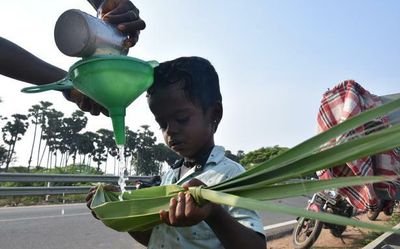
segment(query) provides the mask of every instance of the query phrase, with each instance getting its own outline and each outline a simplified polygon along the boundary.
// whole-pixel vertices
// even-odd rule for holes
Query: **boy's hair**
[[[154,69],[154,83],[147,91],[147,97],[149,97],[159,89],[177,83],[181,84],[187,98],[195,104],[199,104],[204,111],[216,103],[222,103],[222,97],[220,92],[218,75],[214,68],[208,60],[198,57],[181,57],[174,60],[161,63],[159,66]]]

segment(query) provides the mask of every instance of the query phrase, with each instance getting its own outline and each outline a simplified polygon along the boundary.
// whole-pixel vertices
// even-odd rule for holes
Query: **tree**
[[[94,146],[94,150],[91,151],[91,153],[93,161],[97,163],[97,172],[100,172],[100,167],[101,163],[107,160],[107,153],[105,145],[102,142],[99,135],[96,133],[92,133],[91,136],[92,142]]]
[[[44,130],[43,139],[46,140],[46,145],[49,149],[48,154],[47,166],[51,168],[52,160],[52,156],[57,156],[57,151],[61,146],[61,131],[63,127],[63,119],[64,113],[63,113],[52,108],[53,109],[50,109],[46,112],[47,124]],[[57,158],[56,157],[55,164],[55,166],[57,162]]]
[[[86,157],[87,155],[91,155],[91,152],[95,150],[95,146],[93,141],[95,140],[96,134],[97,133],[89,132],[89,131],[79,135],[78,148],[78,153],[84,156],[83,161],[81,161],[81,164],[85,164]]]
[[[157,143],[153,148],[154,152],[155,160],[161,163],[165,162],[170,166],[172,166],[176,161],[180,159],[179,155],[177,154],[164,144],[162,143]]]
[[[7,154],[8,152],[6,148],[5,149],[3,145],[0,145],[0,169],[1,167],[5,162],[6,164],[7,158]]]
[[[104,145],[107,152],[108,153],[107,156],[108,158],[108,155],[112,156],[114,160],[114,176],[116,172],[115,170],[116,164],[116,159],[118,156],[119,155],[117,146],[116,146],[114,138],[114,134],[113,131],[106,129],[101,129],[97,131],[97,133],[103,145]],[[107,172],[107,164],[106,162],[105,172]]]
[[[61,140],[59,145],[59,149],[63,158],[65,158],[65,166],[67,166],[69,157],[72,154],[74,162],[75,165],[75,161],[77,150],[78,150],[79,132],[86,127],[88,119],[82,111],[76,110],[78,111],[73,112],[71,116],[67,118],[63,118],[62,123],[62,127],[60,131],[60,138]]]
[[[134,132],[129,129],[129,127],[126,127],[126,142],[124,147],[124,151],[125,165],[127,169],[128,167],[127,162],[129,161],[130,166],[134,165],[137,161],[137,157],[136,159],[137,154],[138,138],[139,140],[138,133]],[[130,167],[130,173],[132,173],[132,167]],[[129,158],[130,156],[130,160],[128,160]]]
[[[33,152],[36,139],[37,132],[37,128],[40,123],[40,117],[41,113],[40,112],[41,108],[40,105],[33,105],[29,110],[28,108],[29,113],[28,116],[31,120],[32,124],[34,124],[34,132],[33,141],[32,143],[30,155],[28,161],[28,172],[29,172],[32,160]]]
[[[280,147],[276,145],[272,147],[263,147],[254,151],[252,151],[246,154],[243,159],[240,160],[240,163],[247,169],[248,169],[254,165],[257,164],[261,163],[270,159],[288,150],[289,148],[284,147]]]
[[[46,128],[47,113],[49,109],[49,107],[53,105],[51,102],[43,101],[38,102],[40,103],[39,118],[38,123],[39,121],[40,125],[41,130],[40,135],[38,149],[37,156],[37,160],[36,167],[39,168],[41,160],[40,159],[41,146],[43,138],[45,128]]]
[[[244,152],[241,150],[238,151],[236,155],[231,152],[230,150],[226,150],[225,152],[225,156],[230,159],[234,161],[239,163],[241,159],[245,156]]]
[[[0,122],[2,120],[6,120],[7,118],[2,116],[0,113]],[[2,99],[0,97],[0,103],[2,103]]]
[[[149,126],[145,125],[141,126],[142,130],[138,130],[137,148],[136,153],[136,175],[150,175],[159,173],[159,164],[155,161],[153,148],[155,144],[156,139],[153,132],[149,130]]]
[[[6,162],[6,167],[5,171],[7,172],[9,167],[9,165],[12,160],[15,149],[16,142],[20,140],[25,133],[29,125],[28,119],[26,115],[18,114],[13,114],[12,117],[14,118],[13,122],[9,121],[6,124],[2,129],[3,135],[3,140],[9,147]]]

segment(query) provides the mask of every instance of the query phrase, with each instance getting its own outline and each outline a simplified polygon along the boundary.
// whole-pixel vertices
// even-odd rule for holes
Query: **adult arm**
[[[19,80],[33,84],[40,85],[55,82],[65,77],[67,72],[40,59],[12,42],[0,37],[0,74]],[[128,36],[124,44],[128,47],[134,46],[138,40],[140,30],[145,29],[145,22],[139,18],[139,10],[128,0],[101,0],[99,1],[90,1],[98,12],[100,17],[106,21],[117,26],[122,32]],[[70,101],[76,103],[81,110],[89,112],[93,115],[97,115],[101,112],[108,116],[108,111],[103,107],[75,89],[63,91],[64,97]]]
[[[67,74],[67,72],[42,60],[14,43],[4,38],[0,37],[0,74],[18,80],[34,84],[39,85],[55,82],[64,78]],[[109,115],[106,109],[75,89],[63,91],[64,96],[70,101],[76,103],[81,110],[89,112],[93,115],[97,115],[101,112],[106,115]]]
[[[44,61],[35,56],[19,46],[4,38],[0,37],[0,74],[4,75],[11,78],[34,84],[39,85],[45,84],[57,81],[65,77],[67,72]]]

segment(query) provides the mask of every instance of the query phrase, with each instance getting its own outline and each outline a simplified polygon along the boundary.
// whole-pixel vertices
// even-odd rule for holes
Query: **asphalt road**
[[[68,205],[46,206],[16,207],[0,208],[0,249],[106,249],[112,248],[127,249],[138,249],[144,248],[137,243],[126,233],[119,233],[108,228],[99,221],[93,218],[84,204],[70,204]],[[265,226],[287,221],[295,218],[293,217],[280,214],[262,213],[261,215]],[[297,198],[280,201],[275,201],[275,203],[301,207],[305,207],[308,198],[302,197]]]

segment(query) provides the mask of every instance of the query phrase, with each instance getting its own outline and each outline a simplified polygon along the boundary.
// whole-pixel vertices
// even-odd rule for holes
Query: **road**
[[[0,208],[0,249],[95,249],[117,248],[122,249],[140,249],[145,248],[138,244],[126,233],[120,233],[110,229],[105,226],[99,221],[93,218],[84,204],[69,204],[67,205],[41,206]],[[294,219],[287,215],[278,214],[262,213],[261,215],[265,226]],[[304,207],[307,201],[305,197],[296,198],[274,202],[286,205]]]

